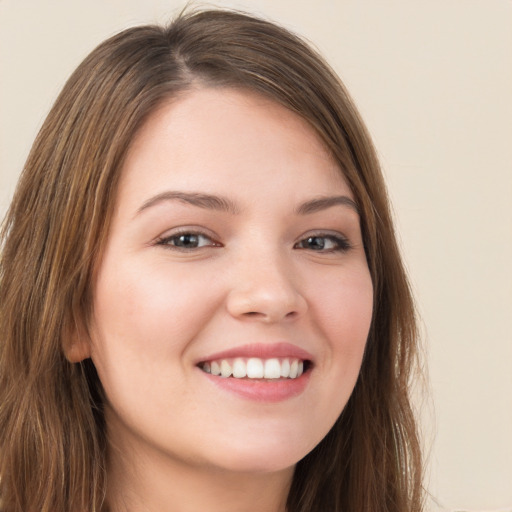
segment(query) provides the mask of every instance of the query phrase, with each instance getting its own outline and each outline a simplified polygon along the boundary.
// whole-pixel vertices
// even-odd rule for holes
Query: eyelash
[[[211,236],[198,231],[187,230],[176,232],[171,235],[160,238],[156,241],[156,245],[162,246],[171,250],[175,250],[185,252],[189,252],[206,247],[221,247],[221,244],[212,240]],[[300,245],[306,242],[312,243],[313,240],[318,239],[329,240],[334,246],[328,249],[319,248],[321,250],[309,249],[313,252],[325,254],[339,252],[346,252],[350,250],[352,246],[347,238],[338,234],[315,233],[301,239],[294,245],[294,249],[305,250],[309,248]],[[177,245],[171,242],[186,236],[191,238],[194,237],[198,239],[203,238],[212,242],[194,247],[185,247]]]
[[[295,248],[303,250],[307,250],[307,247],[297,247],[301,244],[307,241],[311,241],[315,239],[320,239],[327,240],[333,243],[334,247],[327,249],[316,250],[310,249],[314,252],[318,252],[323,254],[330,253],[341,252],[343,253],[349,251],[352,247],[348,239],[342,235],[338,234],[315,233],[308,236],[302,239],[294,245],[294,249]]]
[[[188,252],[203,248],[204,247],[219,247],[222,245],[213,241],[211,236],[201,232],[192,230],[182,230],[184,231],[179,231],[167,236],[160,238],[156,241],[156,245],[163,246],[171,250],[175,250],[179,251]],[[171,242],[185,236],[192,237],[203,238],[209,240],[211,243],[196,247],[183,247],[176,245],[172,244]]]

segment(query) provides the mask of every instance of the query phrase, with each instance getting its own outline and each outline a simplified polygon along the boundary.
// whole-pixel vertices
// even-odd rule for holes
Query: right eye
[[[187,232],[176,233],[160,238],[155,244],[171,249],[186,251],[198,249],[209,246],[218,248],[219,244],[215,242],[208,236],[204,234],[195,232]]]

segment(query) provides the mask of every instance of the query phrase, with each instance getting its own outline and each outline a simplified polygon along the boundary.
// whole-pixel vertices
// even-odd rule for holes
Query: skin
[[[149,118],[133,142],[124,165],[109,239],[97,271],[93,289],[94,311],[89,338],[76,340],[74,351],[93,360],[106,393],[106,420],[110,445],[108,502],[113,511],[254,511],[283,512],[295,464],[325,436],[345,406],[358,376],[372,314],[372,285],[366,261],[357,211],[349,204],[339,203],[307,213],[295,211],[305,202],[324,197],[339,196],[354,199],[344,177],[312,129],[295,114],[255,94],[227,89],[196,89],[165,104]],[[249,343],[267,344],[285,341],[308,351],[314,358],[305,390],[297,396],[271,403],[243,398],[213,384],[196,363],[214,353]],[[230,201],[231,211],[196,205],[177,199],[162,199],[161,194],[170,191],[216,195]],[[200,234],[197,247],[179,248],[176,232]]]

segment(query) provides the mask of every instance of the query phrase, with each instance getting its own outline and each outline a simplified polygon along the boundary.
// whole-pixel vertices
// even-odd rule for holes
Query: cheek
[[[371,323],[373,310],[373,288],[371,278],[366,267],[362,268],[338,278],[333,278],[324,283],[323,293],[319,294],[316,303],[315,317],[317,318],[317,326],[321,331],[322,336],[326,341],[323,363],[336,382],[335,388],[340,389],[339,385],[343,389],[341,401],[348,399],[359,373]]]
[[[324,292],[318,296],[318,306],[317,311],[320,318],[319,324],[324,327],[326,335],[335,350],[337,346],[348,351],[354,350],[358,352],[361,345],[365,345],[371,322],[373,310],[373,288],[371,278],[368,269],[363,267],[340,277],[332,279],[325,283]]]
[[[316,276],[314,288],[310,288],[310,312],[316,333],[323,342],[320,356],[317,362],[318,367],[312,378],[315,406],[311,405],[311,410],[316,407],[316,418],[323,418],[315,423],[317,444],[332,427],[344,409],[354,389],[360,370],[372,317],[373,301],[373,288],[369,272],[365,265],[361,264],[349,272],[334,272],[328,277]]]
[[[144,272],[140,272],[141,264],[108,265],[108,261],[104,266],[105,270],[98,278],[95,293],[95,320],[101,338],[113,344],[117,340],[122,342],[122,350],[145,348],[139,353],[143,357],[154,357],[158,354],[181,349],[200,327],[202,319],[206,318],[212,313],[214,300],[204,300],[205,294],[213,288],[196,275],[194,279],[190,279],[185,272],[172,272],[163,264],[144,265]],[[198,302],[198,297],[204,298]]]
[[[145,410],[148,417],[158,417],[159,411],[169,407],[169,396],[185,397],[182,388],[178,394],[173,391],[183,383],[175,376],[184,376],[182,369],[187,360],[185,354],[193,339],[212,313],[213,298],[206,295],[211,288],[196,274],[197,279],[190,279],[184,271],[174,272],[160,262],[144,264],[139,261],[123,261],[112,257],[104,260],[102,269],[97,278],[94,294],[94,311],[91,329],[92,347],[92,357],[110,404],[117,414],[134,424],[138,422],[133,410]],[[169,391],[162,394],[162,389]]]

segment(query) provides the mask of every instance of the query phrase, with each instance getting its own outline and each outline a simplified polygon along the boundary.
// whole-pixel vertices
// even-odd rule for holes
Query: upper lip
[[[293,358],[312,361],[314,356],[307,351],[293,344],[284,342],[270,344],[266,343],[262,343],[248,344],[235,347],[212,354],[200,359],[198,363],[210,361],[235,358],[239,357],[268,359],[273,358]]]

